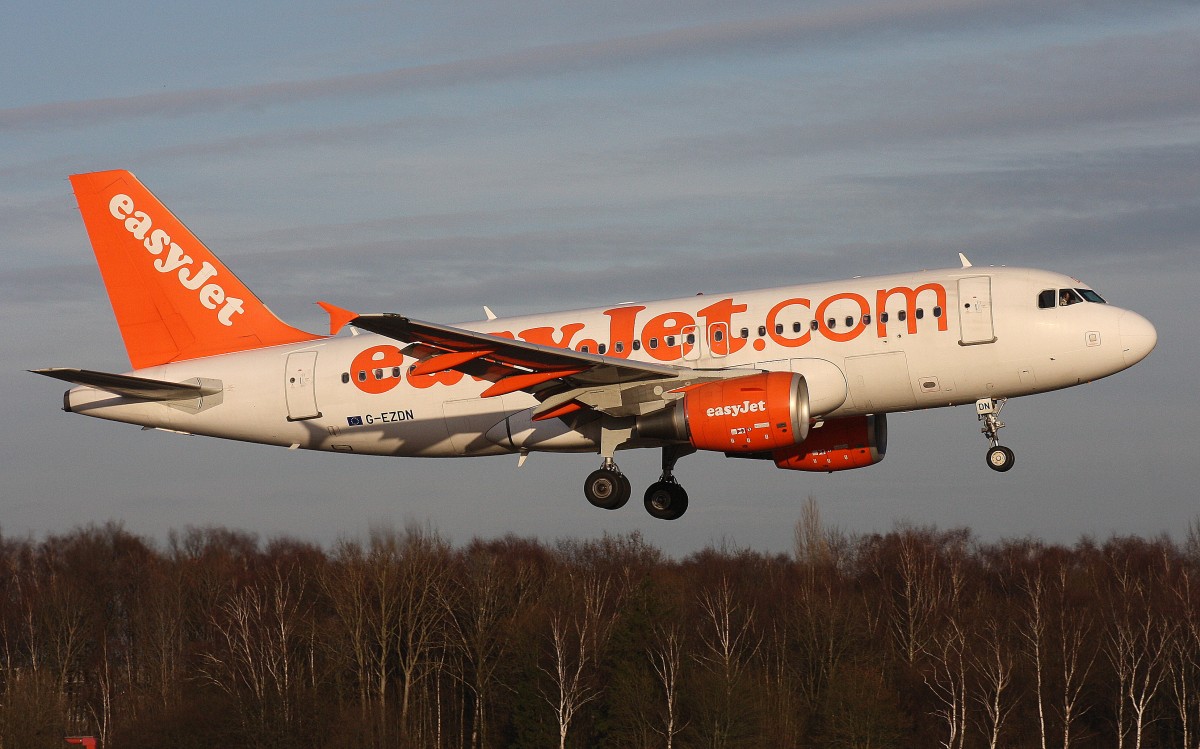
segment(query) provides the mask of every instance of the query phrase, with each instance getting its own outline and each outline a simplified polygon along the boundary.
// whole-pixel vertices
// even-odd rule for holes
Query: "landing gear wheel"
[[[631,496],[632,490],[629,480],[622,474],[613,470],[602,468],[590,473],[585,482],[584,491],[586,498],[592,505],[604,509],[613,510],[618,509],[626,504]]]
[[[989,467],[998,472],[1005,472],[1009,470],[1013,467],[1015,459],[1015,454],[1010,448],[998,445],[988,450],[987,455],[987,463]]]
[[[667,520],[675,520],[682,516],[688,508],[688,494],[678,483],[664,481],[660,481],[651,485],[647,490],[644,496],[644,504],[648,513],[655,518]]]

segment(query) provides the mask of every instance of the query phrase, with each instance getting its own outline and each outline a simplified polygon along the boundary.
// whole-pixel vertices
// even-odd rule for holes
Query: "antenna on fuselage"
[[[972,264],[965,255],[964,253],[960,252],[958,256],[962,265],[962,268],[967,268],[972,267]]]

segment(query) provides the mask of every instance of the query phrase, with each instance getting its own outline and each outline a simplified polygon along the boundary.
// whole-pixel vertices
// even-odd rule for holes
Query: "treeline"
[[[794,555],[767,555],[744,549],[710,548],[681,560],[670,559],[635,535],[550,544],[513,536],[453,547],[428,528],[375,529],[365,541],[343,541],[329,548],[287,538],[261,543],[254,535],[222,528],[187,529],[160,545],[110,524],[35,540],[0,537],[0,749],[61,746],[64,734],[95,734],[105,749],[144,747],[918,747],[1197,747],[1200,743],[1200,555],[1195,532],[1184,542],[1123,537],[1065,547],[1027,540],[980,543],[967,531],[902,526],[885,535],[850,536],[822,529],[812,502],[797,525]]]

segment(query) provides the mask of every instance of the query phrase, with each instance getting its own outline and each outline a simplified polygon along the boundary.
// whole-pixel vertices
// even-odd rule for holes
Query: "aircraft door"
[[[288,414],[287,421],[297,421],[315,418],[322,416],[316,405],[314,380],[317,350],[294,352],[288,355],[285,367],[285,391]]]
[[[960,344],[971,345],[991,343],[996,340],[993,324],[990,280],[990,276],[976,276],[959,279],[958,285],[960,330]]]
[[[729,325],[724,322],[716,322],[709,325],[706,343],[708,347],[707,354],[715,359],[725,357],[730,350],[731,346]]]

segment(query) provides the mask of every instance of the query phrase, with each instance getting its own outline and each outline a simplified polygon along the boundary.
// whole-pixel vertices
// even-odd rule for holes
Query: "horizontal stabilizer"
[[[172,382],[72,368],[49,368],[29,371],[75,384],[96,388],[122,396],[150,401],[172,401],[196,398],[221,392],[221,388],[196,384]]]

